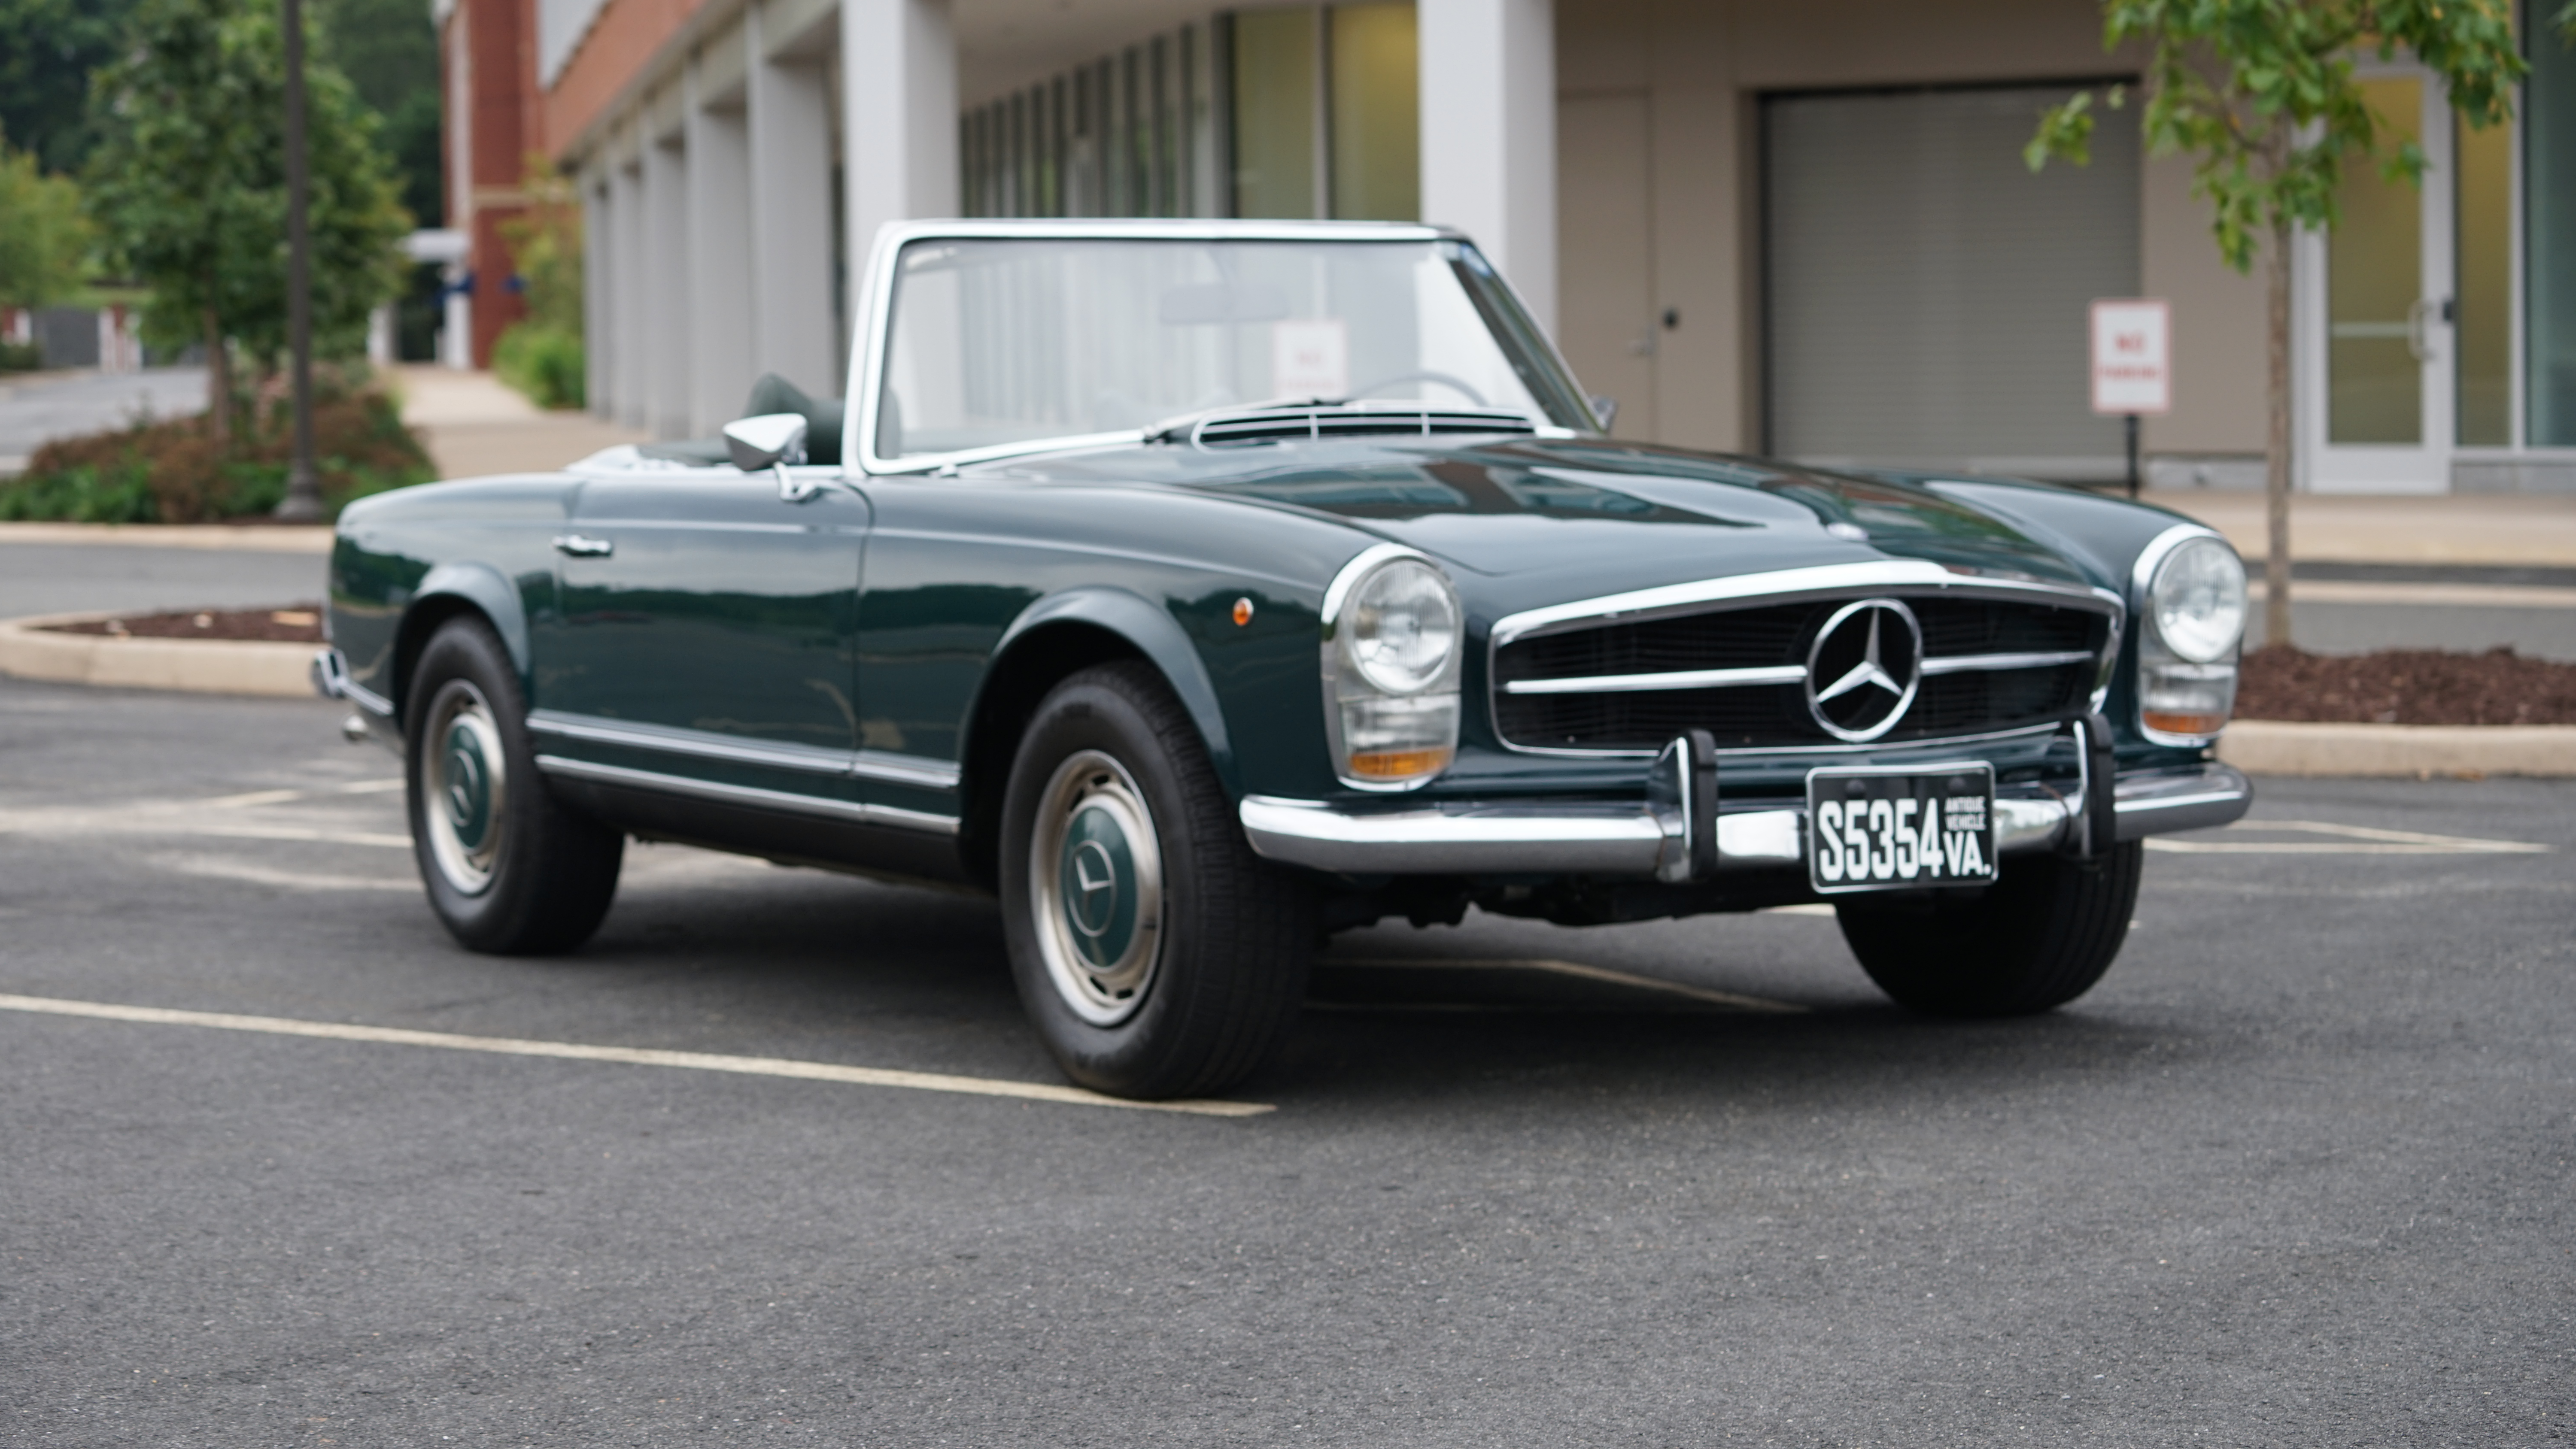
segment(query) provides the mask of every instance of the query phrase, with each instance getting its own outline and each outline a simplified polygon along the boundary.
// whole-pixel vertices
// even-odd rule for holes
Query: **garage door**
[[[1766,401],[1770,451],[1818,463],[1920,464],[2078,481],[2115,479],[2124,472],[2121,424],[2088,411],[2087,326],[2091,299],[2135,295],[2139,285],[2139,147],[2133,111],[2109,113],[2097,128],[2089,168],[2054,163],[2034,177],[2020,158],[2039,112],[2071,93],[2063,87],[1778,96],[1764,101]]]

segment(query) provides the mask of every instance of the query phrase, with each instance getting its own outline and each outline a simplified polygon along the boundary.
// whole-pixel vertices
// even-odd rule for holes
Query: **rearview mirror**
[[[732,463],[742,471],[753,472],[781,465],[803,464],[806,457],[807,418],[797,413],[773,413],[740,419],[726,424],[722,430]]]

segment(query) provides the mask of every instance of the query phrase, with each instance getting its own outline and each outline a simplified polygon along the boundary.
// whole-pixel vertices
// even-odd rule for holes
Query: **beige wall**
[[[1760,440],[1760,280],[1756,104],[1764,91],[2101,77],[2133,69],[2135,61],[2103,52],[2098,5],[2082,0],[1558,0],[1558,86],[1562,106],[1560,194],[1586,200],[1560,209],[1561,335],[1586,385],[1621,396],[1620,435],[1716,449],[1756,448]],[[2142,182],[2142,287],[2175,303],[2177,409],[2145,432],[2151,452],[2248,453],[2262,449],[2261,289],[2221,264],[2180,163],[2152,162]],[[1641,167],[1616,157],[1593,162],[1574,141],[1623,134],[1622,118],[1642,109],[1649,153]],[[2134,125],[2134,108],[2104,122]],[[1651,335],[1651,356],[1632,351]]]

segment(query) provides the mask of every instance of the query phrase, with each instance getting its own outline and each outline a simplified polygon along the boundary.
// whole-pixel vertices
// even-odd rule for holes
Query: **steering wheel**
[[[1454,375],[1439,371],[1424,370],[1400,373],[1382,378],[1349,394],[1348,401],[1367,397],[1385,388],[1408,382],[1428,382],[1447,387],[1463,395],[1478,407],[1490,406],[1485,397],[1476,389]]]

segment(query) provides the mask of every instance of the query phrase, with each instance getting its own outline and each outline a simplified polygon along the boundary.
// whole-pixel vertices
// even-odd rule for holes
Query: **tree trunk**
[[[2285,222],[2274,227],[2267,256],[2268,328],[2267,530],[2265,640],[2267,646],[2292,643],[2290,505],[2292,479],[2291,318],[2291,228]]]
[[[203,310],[203,320],[207,365],[207,413],[209,434],[219,442],[229,443],[230,433],[231,380],[224,340],[216,312],[210,307]]]

